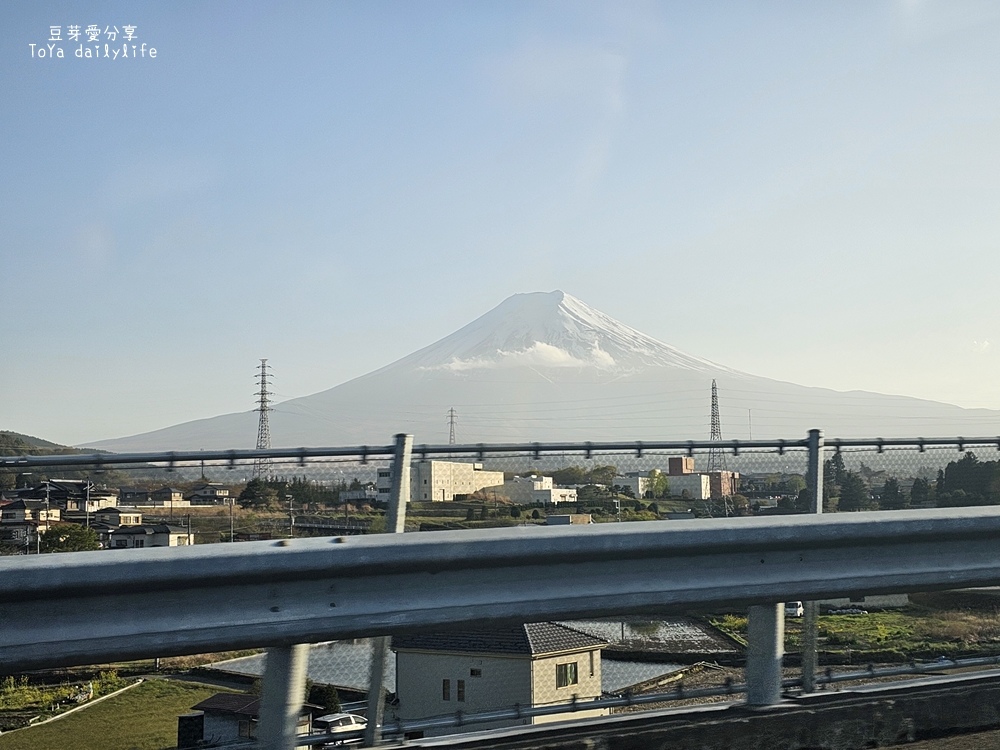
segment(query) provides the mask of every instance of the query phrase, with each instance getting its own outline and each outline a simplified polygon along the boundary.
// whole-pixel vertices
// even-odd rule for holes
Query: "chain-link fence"
[[[384,682],[387,699],[384,729],[416,736],[584,717],[715,696],[726,700],[743,689],[747,631],[745,612],[719,611],[656,616],[582,619],[410,634],[394,638]],[[662,521],[679,524],[695,519],[803,513],[810,508],[809,447],[805,439],[764,443],[475,446],[415,446],[411,463],[406,531]],[[3,463],[0,468],[17,479],[7,498],[23,499],[43,539],[56,508],[70,522],[125,506],[142,510],[142,524],[189,528],[196,543],[299,536],[330,536],[383,531],[395,471],[388,447],[344,450],[336,456],[274,451],[255,480],[255,453],[150,455],[126,464],[104,455],[99,464]],[[816,634],[821,686],[993,663],[1000,652],[1000,628],[994,625],[1000,601],[991,590],[874,595],[864,591],[820,603]],[[996,439],[962,440],[828,441],[822,455],[823,508],[825,513],[1000,504],[1000,450]],[[364,714],[373,667],[373,639],[312,644],[308,670],[319,710]],[[795,690],[805,631],[797,602],[788,603],[785,625],[785,688]],[[211,666],[217,675],[245,681],[265,673],[263,654],[220,660]],[[27,542],[14,550],[35,552]]]

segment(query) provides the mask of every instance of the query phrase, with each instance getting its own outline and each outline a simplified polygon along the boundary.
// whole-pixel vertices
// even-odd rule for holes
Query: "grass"
[[[52,748],[71,747],[75,750],[165,750],[176,747],[177,735],[177,715],[189,712],[192,706],[214,694],[221,692],[219,688],[193,683],[154,679],[147,681],[132,689],[53,722],[0,736],[0,750],[52,750]]]
[[[952,657],[974,654],[1000,654],[1000,622],[994,613],[953,609],[941,610],[920,606],[912,606],[903,610],[887,611],[873,611],[866,615],[820,615],[818,623],[819,650],[823,652],[863,658],[867,654],[872,660],[891,661],[934,658],[941,655]],[[709,618],[713,626],[735,637],[746,638],[746,617],[725,615]],[[798,618],[785,618],[785,649],[789,652],[799,652],[802,639],[802,620]]]

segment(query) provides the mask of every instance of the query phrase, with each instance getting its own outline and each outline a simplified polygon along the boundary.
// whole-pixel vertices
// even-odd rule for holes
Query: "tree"
[[[887,510],[896,510],[905,508],[908,505],[906,496],[900,489],[898,480],[891,477],[886,480],[883,490],[880,502],[880,507]]]
[[[339,712],[341,708],[340,698],[336,687],[332,685],[320,683],[320,684],[310,684],[307,694],[307,698],[308,702],[316,705],[322,706],[326,712]]]
[[[597,484],[602,484],[606,486],[610,486],[617,475],[617,468],[611,464],[606,466],[595,466],[589,473],[590,481]]]
[[[832,475],[831,478],[834,483],[839,485],[843,483],[844,479],[848,472],[846,470],[842,454],[840,452],[836,452],[832,458],[827,462],[831,470]]]
[[[782,483],[784,486],[786,492],[790,494],[797,494],[808,486],[804,477],[797,474],[793,474],[784,479]]]
[[[100,546],[98,535],[93,529],[72,523],[53,525],[43,533],[39,542],[39,551],[44,553],[53,552],[67,552],[97,550]]]
[[[277,507],[279,503],[278,492],[261,479],[255,478],[248,483],[236,500],[242,508],[262,508]]]
[[[853,472],[845,472],[841,484],[838,509],[845,512],[865,510],[871,507],[872,503],[867,489],[861,477]]]
[[[910,498],[911,504],[915,506],[924,504],[928,501],[930,494],[930,486],[928,480],[919,477],[913,480],[910,493]]]
[[[810,511],[813,502],[812,493],[808,488],[801,488],[798,492],[793,504],[790,503],[789,506],[800,512],[805,513]],[[781,503],[779,499],[779,507],[781,507]]]
[[[660,499],[669,497],[669,480],[667,475],[661,472],[657,471],[652,483],[652,491],[654,498]]]

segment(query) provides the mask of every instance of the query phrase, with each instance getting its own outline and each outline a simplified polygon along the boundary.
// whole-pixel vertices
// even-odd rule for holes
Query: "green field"
[[[217,687],[170,680],[154,679],[145,682],[131,689],[50,723],[0,735],[0,750],[52,750],[56,748],[72,748],[76,750],[165,750],[176,747],[177,727],[177,715],[189,712],[192,706],[220,691]]]
[[[939,656],[958,658],[967,656],[1000,654],[1000,621],[996,608],[1000,602],[999,598],[956,599],[956,595],[944,591],[940,594],[916,594],[911,597],[913,604],[901,610],[873,611],[867,614],[826,614],[818,617],[818,648],[834,663],[850,663],[861,660],[896,662],[933,659]],[[742,613],[709,617],[709,621],[717,628],[739,639],[746,639],[746,618]],[[785,618],[785,650],[792,653],[800,651],[802,637],[802,620],[798,618]]]

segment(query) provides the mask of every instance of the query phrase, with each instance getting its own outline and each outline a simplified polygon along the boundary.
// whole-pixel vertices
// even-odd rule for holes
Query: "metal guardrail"
[[[178,451],[134,453],[107,453],[43,455],[39,454],[0,457],[0,468],[12,469],[38,467],[102,466],[148,464],[173,466],[179,463],[196,462],[220,462],[234,465],[238,462],[251,462],[258,459],[291,459],[304,463],[311,459],[334,458],[356,458],[362,461],[392,457],[395,445],[376,446],[275,448],[267,449]],[[526,453],[539,457],[550,454],[580,454],[588,459],[595,452],[631,453],[639,457],[653,451],[672,451],[690,454],[697,450],[723,449],[736,455],[745,450],[775,449],[780,453],[787,449],[809,448],[809,440],[803,439],[697,441],[534,442],[530,443],[430,444],[413,445],[412,454],[420,458],[449,455],[474,455],[479,457],[517,453]],[[846,448],[872,448],[876,449],[909,447],[919,449],[954,446],[960,451],[967,445],[995,445],[1000,452],[1000,436],[981,437],[853,438],[825,438],[825,446],[836,451]]]
[[[510,621],[525,622],[755,604],[840,597],[854,592],[881,593],[989,585],[1000,582],[996,541],[1000,536],[1000,507],[809,516],[666,521],[572,527],[528,527],[399,535],[378,535],[118,551],[114,553],[71,553],[0,559],[0,669],[7,673],[47,667],[401,633],[416,629]]]

